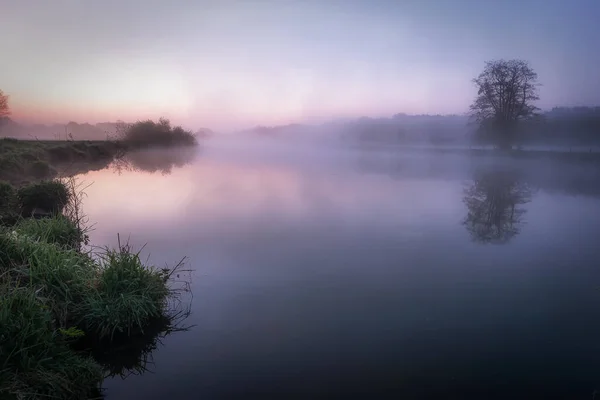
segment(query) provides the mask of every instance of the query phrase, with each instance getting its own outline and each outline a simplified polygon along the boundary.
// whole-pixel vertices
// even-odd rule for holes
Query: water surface
[[[153,354],[152,373],[106,380],[106,399],[326,398],[355,396],[361,398],[542,398],[589,399],[600,386],[600,199],[598,172],[585,166],[549,165],[534,161],[467,159],[457,155],[435,156],[341,150],[273,149],[263,151],[229,147],[208,146],[188,166],[149,169],[116,173],[112,170],[92,172],[80,178],[93,185],[86,190],[85,211],[96,224],[90,238],[96,245],[116,245],[118,232],[139,246],[146,244],[144,255],[157,265],[173,264],[185,255],[192,270],[192,330],[167,336]]]

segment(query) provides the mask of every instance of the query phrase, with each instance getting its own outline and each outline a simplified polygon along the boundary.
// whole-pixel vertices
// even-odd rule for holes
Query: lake
[[[186,255],[193,293],[183,295],[191,305],[190,330],[166,336],[153,352],[147,373],[106,380],[106,399],[355,398],[427,399],[432,398],[533,398],[590,399],[600,387],[600,172],[590,166],[435,155],[300,147],[250,148],[210,143],[200,153],[181,162],[157,153],[134,156],[135,169],[93,171],[78,178],[90,184],[83,207],[95,229],[89,234],[94,245],[117,245],[117,232],[135,246],[155,265],[173,264]]]

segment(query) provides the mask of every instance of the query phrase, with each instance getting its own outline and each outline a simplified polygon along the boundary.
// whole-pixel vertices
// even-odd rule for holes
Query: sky
[[[540,77],[540,108],[562,105],[600,105],[600,1],[596,0],[175,0],[0,0],[0,89],[10,96],[13,120],[40,123],[128,121],[164,116],[189,129],[231,130],[260,125],[318,122],[336,118],[389,116],[401,112],[412,114],[465,113],[476,92],[471,80],[480,73],[486,60],[519,58],[527,60]]]

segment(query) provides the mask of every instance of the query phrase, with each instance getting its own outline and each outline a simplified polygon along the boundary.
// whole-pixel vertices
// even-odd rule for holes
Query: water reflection
[[[506,243],[519,233],[524,223],[524,216],[527,211],[523,206],[532,200],[533,188],[526,182],[520,179],[519,173],[513,170],[502,170],[498,171],[476,173],[474,181],[465,188],[463,201],[469,210],[463,223],[475,242],[502,244]]]
[[[151,372],[151,365],[153,365],[152,353],[158,348],[163,345],[163,340],[173,333],[189,331],[190,327],[183,324],[191,312],[188,310],[174,316],[166,317],[153,321],[145,330],[143,334],[123,340],[117,340],[110,345],[105,346],[97,345],[92,348],[92,355],[97,362],[102,366],[105,372],[105,378],[119,377],[124,379],[131,375],[140,375],[146,372]]]
[[[179,149],[167,150],[162,149],[156,150],[147,150],[131,152],[124,155],[114,160],[111,166],[113,170],[120,174],[125,171],[138,171],[152,173],[160,172],[163,175],[168,175],[172,173],[173,168],[179,168],[191,164],[199,152],[196,148],[177,148]]]
[[[107,399],[280,398],[359,397],[446,398],[558,398],[588,398],[600,372],[597,349],[600,326],[597,306],[600,302],[597,240],[600,224],[600,203],[597,198],[575,197],[544,191],[533,197],[531,186],[541,187],[548,170],[547,165],[453,158],[402,157],[392,154],[303,160],[283,153],[271,158],[261,154],[231,154],[210,149],[192,165],[175,170],[168,176],[129,171],[116,178],[111,171],[89,173],[86,179],[96,182],[90,188],[85,211],[98,223],[91,237],[94,244],[110,244],[116,233],[130,234],[136,243],[147,245],[153,263],[159,265],[183,254],[193,259],[194,277],[193,331],[168,337],[153,355],[157,365],[144,358],[145,350],[134,350],[125,360],[108,368],[118,378],[105,380]],[[467,219],[471,230],[489,241],[514,238],[527,218],[528,227],[505,246],[474,246],[459,221]],[[137,371],[137,359],[156,373],[121,380],[122,372]],[[461,182],[472,177],[473,169],[480,171],[464,193]],[[564,168],[564,176],[571,178],[573,168]]]

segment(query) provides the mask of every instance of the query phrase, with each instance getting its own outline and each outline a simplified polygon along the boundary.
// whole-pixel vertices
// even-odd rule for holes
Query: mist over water
[[[155,265],[172,264],[187,254],[192,271],[192,330],[167,336],[153,355],[152,373],[105,381],[107,399],[286,398],[328,398],[342,396],[410,398],[589,398],[600,385],[600,276],[597,240],[600,234],[600,174],[596,165],[418,151],[358,149],[323,139],[215,139],[208,140],[197,154],[142,153],[132,156],[134,167],[91,172],[79,178],[91,184],[83,207],[96,228],[89,235],[95,245],[116,245],[116,232],[131,239]]]

